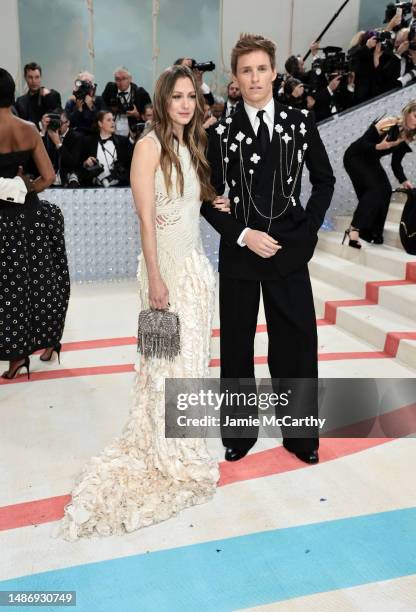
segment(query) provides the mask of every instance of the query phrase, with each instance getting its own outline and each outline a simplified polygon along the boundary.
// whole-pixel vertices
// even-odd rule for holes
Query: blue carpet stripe
[[[404,576],[416,573],[416,507],[251,534],[247,535],[52,571],[0,582],[0,590],[77,590],[77,612],[151,611],[164,612],[215,612],[228,611]]]

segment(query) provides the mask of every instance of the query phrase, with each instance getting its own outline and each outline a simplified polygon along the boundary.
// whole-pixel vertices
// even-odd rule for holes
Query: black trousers
[[[235,279],[220,275],[220,329],[221,379],[243,379],[239,389],[246,392],[254,387],[254,345],[261,290],[262,292],[268,335],[268,348],[267,361],[272,379],[317,379],[318,374],[317,357],[317,337],[316,318],[308,269],[305,264],[305,267],[283,278],[263,281]],[[318,449],[319,444],[318,438],[291,438],[287,440],[292,450],[301,452]],[[236,439],[223,436],[223,445],[235,448],[251,448],[257,439],[257,430],[253,427],[252,436]],[[230,409],[223,406],[221,416],[223,422]],[[317,405],[308,407],[308,413],[317,413]],[[311,400],[317,403],[317,396]]]
[[[353,155],[347,153],[344,157],[344,166],[351,180],[358,199],[358,204],[353,216],[352,223],[353,227],[375,236],[382,236],[392,193],[391,185],[387,175],[380,162],[375,161],[370,164],[365,162],[362,157]]]

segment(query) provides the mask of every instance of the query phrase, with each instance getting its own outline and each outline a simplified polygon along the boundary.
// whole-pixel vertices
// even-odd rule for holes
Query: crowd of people
[[[129,184],[129,172],[134,144],[152,120],[153,108],[149,93],[134,82],[131,74],[124,66],[114,70],[114,79],[106,84],[101,95],[97,95],[97,85],[93,74],[83,71],[76,76],[71,97],[63,104],[59,92],[42,84],[42,68],[37,62],[30,62],[23,68],[28,92],[18,98],[13,111],[21,118],[32,122],[38,127],[56,174],[54,186],[74,187],[125,186]],[[416,82],[416,0],[407,3],[407,9],[400,8],[387,14],[387,21],[383,27],[356,33],[348,50],[333,46],[322,47],[319,40],[310,45],[311,65],[308,70],[301,56],[293,55],[286,59],[284,74],[278,74],[274,82],[274,95],[283,104],[313,112],[317,123],[380,94]],[[190,57],[180,57],[173,64],[187,66],[192,70],[205,101],[203,126],[207,130],[223,117],[231,116],[241,99],[238,85],[233,79],[226,87],[224,96],[214,95],[203,78],[205,70],[213,70],[216,66],[211,62],[200,64]],[[32,166],[28,173],[36,175],[36,167]]]

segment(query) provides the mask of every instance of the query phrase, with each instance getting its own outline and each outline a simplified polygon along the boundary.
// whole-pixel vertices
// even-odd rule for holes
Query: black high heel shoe
[[[40,356],[40,360],[44,362],[50,361],[52,358],[54,352],[58,353],[57,354],[59,365],[60,363],[60,355],[61,349],[62,347],[60,342],[57,343],[57,344],[52,347],[48,347],[50,348],[45,350],[50,350],[50,354],[46,357]]]
[[[25,367],[27,371],[27,375],[28,381],[30,378],[30,358],[26,355],[24,362],[16,366],[11,370],[10,368],[2,374],[2,378],[10,380],[16,378],[17,375],[21,368]]]
[[[342,241],[342,245],[343,245],[348,235],[349,240],[348,241],[348,246],[349,246],[356,249],[361,249],[362,247],[361,243],[357,240],[354,240],[349,238],[351,230],[352,231],[359,231],[354,228],[350,228],[346,230],[345,229],[344,236]]]

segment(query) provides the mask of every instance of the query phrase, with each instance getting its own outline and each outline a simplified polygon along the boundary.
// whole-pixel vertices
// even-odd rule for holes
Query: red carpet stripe
[[[219,486],[223,486],[244,481],[309,467],[300,461],[293,455],[280,446],[276,448],[251,454],[237,463],[221,462],[220,467],[220,479]],[[0,531],[42,524],[62,519],[65,505],[70,502],[71,495],[64,495],[55,497],[5,506],[0,508]],[[325,439],[321,440],[320,453],[320,463],[325,462],[365,450],[389,441],[389,439]]]
[[[367,419],[352,426],[346,426],[330,433],[335,437],[322,438],[320,442],[320,464],[353,454],[391,441],[397,438],[408,436],[416,432],[416,402],[380,415],[375,425],[372,419]],[[220,462],[220,479],[219,486],[223,486],[244,481],[278,474],[303,468],[310,467],[300,461],[292,454],[286,451],[281,445],[275,448],[253,453],[236,463]],[[58,520],[63,516],[64,507],[71,499],[70,495],[60,496],[0,507],[0,531],[45,523]],[[342,436],[354,434],[356,436],[361,426],[366,433],[369,425],[373,426],[371,433],[380,437],[347,438]]]
[[[387,335],[384,348],[385,353],[392,357],[396,357],[400,342],[402,339],[411,340],[416,340],[416,332],[412,331],[407,332],[401,331],[403,332],[389,332]]]
[[[27,379],[26,372],[20,373],[15,379],[11,380],[0,378],[0,385],[4,385],[20,383],[87,376],[104,375],[133,372],[134,370],[134,364],[114,364],[116,365],[95,366],[65,369],[40,371],[30,373],[30,380]],[[324,353],[318,354],[318,361],[336,361],[362,359],[387,359],[393,356],[385,352],[377,351],[369,351],[367,352],[352,352]],[[257,365],[267,365],[267,356],[256,356],[253,362]],[[213,358],[209,364],[210,368],[220,367],[220,358]]]

